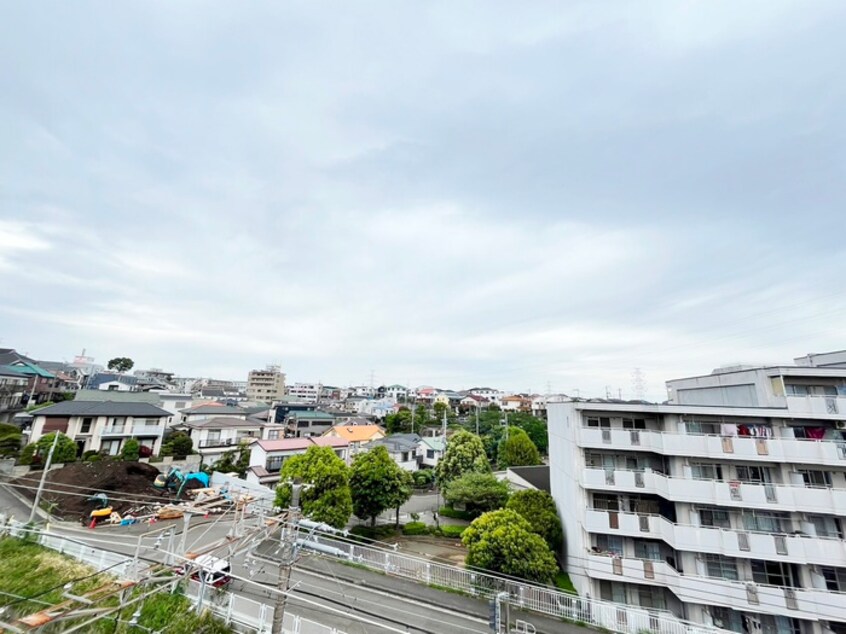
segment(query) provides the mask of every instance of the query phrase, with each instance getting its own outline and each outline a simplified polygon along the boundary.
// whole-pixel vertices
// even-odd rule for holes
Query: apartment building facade
[[[305,402],[315,403],[320,400],[322,385],[309,383],[295,383],[287,387],[287,393],[288,395],[299,399]]]
[[[270,365],[263,370],[251,370],[248,375],[246,390],[247,398],[252,401],[271,403],[281,398],[285,395],[285,374],[281,372],[280,366]]]
[[[623,603],[651,611],[669,611],[679,619],[731,631],[753,634],[843,634],[846,630],[846,395],[846,368],[794,366],[728,368],[705,376],[668,381],[670,401],[662,405],[615,401],[565,400],[548,404],[550,443],[551,489],[565,524],[569,572],[581,595]]]

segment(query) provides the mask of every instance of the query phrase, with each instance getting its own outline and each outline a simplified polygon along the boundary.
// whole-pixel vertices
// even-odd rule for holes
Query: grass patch
[[[468,521],[472,521],[478,517],[479,513],[467,511],[463,511],[444,506],[439,509],[439,513],[441,516]]]
[[[393,525],[377,525],[373,527],[366,525],[355,525],[350,530],[351,536],[372,540],[383,540],[389,538],[395,538],[399,536],[401,532]]]
[[[6,537],[0,539],[0,560],[3,570],[0,579],[0,606],[5,607],[4,620],[11,621],[64,601],[65,584],[72,583],[68,592],[81,596],[116,579],[107,573],[95,575],[92,567],[28,540]],[[107,634],[129,634],[139,629],[114,620],[128,621],[136,608],[141,610],[139,625],[154,630],[167,628],[168,634],[234,634],[234,630],[208,613],[197,615],[193,610],[190,600],[181,594],[171,594],[165,588],[161,592],[91,624],[85,631]],[[97,602],[98,607],[118,607],[120,598],[116,595]],[[151,586],[142,586],[127,593],[127,602],[150,591]],[[91,617],[65,622],[65,626],[79,625]],[[21,600],[9,594],[26,598]]]
[[[576,595],[579,595],[569,576],[565,571],[559,571],[556,576],[554,582],[556,587],[564,592]]]
[[[410,536],[425,535],[430,533],[430,529],[425,523],[421,522],[409,522],[403,526],[402,531],[404,535]]]

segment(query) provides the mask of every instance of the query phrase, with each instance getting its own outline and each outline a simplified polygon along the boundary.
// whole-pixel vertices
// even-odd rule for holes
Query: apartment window
[[[761,584],[785,587],[798,587],[797,578],[793,564],[771,561],[752,560],[751,564],[754,582]]]
[[[93,417],[87,417],[82,419],[80,430],[80,434],[87,434],[91,432],[93,421]]]
[[[274,440],[279,438],[279,430],[275,429],[274,430],[270,430],[268,433],[268,439]]]
[[[703,526],[727,529],[731,529],[730,515],[727,510],[718,508],[699,508],[700,524]]]
[[[435,457],[435,450],[429,449],[426,451],[426,455],[427,459],[434,459]]]
[[[687,421],[685,423],[686,433],[693,435],[720,435],[720,424],[715,422]]]
[[[587,427],[609,428],[611,427],[610,418],[606,417],[587,417]]]
[[[817,536],[832,538],[843,539],[843,534],[841,520],[837,517],[818,515],[809,516],[809,521],[813,524]]]
[[[617,496],[612,494],[593,493],[594,508],[598,510],[604,510],[619,511],[619,501]]]
[[[737,472],[737,479],[742,482],[757,484],[771,481],[769,472],[769,468],[757,466],[741,466],[736,466]]]
[[[622,423],[623,429],[627,429],[646,430],[646,423],[644,419],[623,418]]]
[[[788,395],[802,396],[806,396],[810,394],[811,390],[810,386],[802,385],[789,384],[785,386]]]
[[[744,510],[742,514],[743,525],[746,530],[771,533],[786,533],[791,531],[791,522],[788,514],[775,512]]]
[[[644,608],[648,608],[660,610],[665,610],[667,609],[664,591],[663,588],[655,588],[643,586],[638,586],[636,593],[638,605]]]
[[[798,471],[802,476],[805,486],[815,488],[832,488],[832,483],[830,472],[819,470],[808,469]]]
[[[207,432],[207,440],[210,442],[214,442],[219,441],[221,436],[221,432],[218,430],[211,430]]]
[[[697,479],[723,481],[723,475],[722,466],[718,464],[708,463],[691,463],[692,478]]]
[[[597,551],[617,555],[622,557],[624,553],[623,546],[623,538],[619,536],[607,535],[602,534],[596,536],[596,547]]]
[[[658,561],[662,560],[660,545],[658,542],[640,540],[642,541],[635,541],[635,557],[639,559]]]
[[[284,457],[280,456],[272,456],[267,459],[266,464],[266,469],[271,472],[279,471],[284,461]]]
[[[828,590],[838,592],[842,592],[846,591],[846,569],[842,568],[828,567],[822,567],[821,570]]]
[[[730,630],[737,632],[745,632],[742,615],[741,613],[728,608],[716,606],[709,606],[708,609],[712,618],[714,626],[721,629]]]
[[[709,577],[731,580],[739,580],[736,559],[714,554],[704,554],[703,559],[706,570],[706,575]]]

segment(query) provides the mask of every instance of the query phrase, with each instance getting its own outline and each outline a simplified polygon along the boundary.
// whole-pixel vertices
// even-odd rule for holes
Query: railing
[[[199,441],[198,447],[201,448],[216,447],[235,446],[239,445],[241,439],[222,438],[220,439],[208,439]]]
[[[682,620],[669,612],[575,596],[547,587],[485,573],[437,563],[401,554],[317,535],[314,540],[336,549],[338,554],[322,555],[355,563],[380,572],[435,586],[439,586],[485,599],[494,598],[499,592],[507,592],[512,605],[525,610],[594,626],[625,634],[638,634],[646,630],[656,634],[712,634],[727,631],[705,625]]]
[[[127,436],[150,435],[162,435],[166,426],[160,425],[149,425],[148,424],[128,424],[113,426],[105,426],[100,433],[101,436]]]
[[[631,450],[635,447],[640,450],[672,456],[707,458],[725,457],[735,460],[744,460],[809,464],[818,464],[842,467],[846,458],[846,441],[835,439],[803,439],[779,437],[727,436],[708,434],[690,434],[667,432],[656,430],[633,430],[583,427],[579,429],[579,445],[587,448]]]
[[[834,537],[825,537],[793,532],[777,533],[751,530],[743,528],[731,528],[675,523],[660,515],[588,508],[585,512],[584,527],[588,532],[624,535],[636,538],[646,537],[660,539],[678,551],[703,552],[738,557],[749,557],[749,552],[762,559],[772,559],[797,563],[846,567],[846,540]]]

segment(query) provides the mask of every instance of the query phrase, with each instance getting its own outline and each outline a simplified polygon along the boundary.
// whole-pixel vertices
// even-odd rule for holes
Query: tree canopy
[[[462,504],[467,511],[482,513],[502,508],[509,499],[510,490],[507,482],[500,481],[492,473],[483,473],[469,472],[451,481],[446,487],[444,493],[445,500],[451,505]]]
[[[472,522],[462,535],[462,541],[469,551],[465,561],[468,566],[493,571],[542,583],[551,583],[558,571],[558,565],[550,548],[540,536],[532,532],[530,524],[523,517],[513,510],[504,509],[486,513]]]
[[[533,443],[526,432],[517,427],[509,426],[507,434],[499,441],[497,461],[500,468],[504,468],[518,466],[529,466],[542,464],[537,447]]]
[[[385,424],[388,434],[401,433],[408,433],[412,431],[411,425],[412,419],[412,412],[408,408],[402,407],[395,413],[388,414],[385,418]]]
[[[563,544],[563,530],[554,500],[548,492],[539,490],[528,489],[515,493],[508,501],[506,508],[517,512],[530,524],[532,532],[541,536],[554,551],[559,551]]]
[[[360,453],[356,456],[351,467],[350,484],[354,514],[361,519],[370,519],[371,525],[375,525],[376,517],[387,509],[397,508],[410,498],[412,491],[410,476],[391,458],[385,446],[378,446],[366,452]]]
[[[240,478],[245,477],[246,472],[249,467],[250,450],[249,446],[246,442],[242,442],[239,447],[236,455],[236,451],[232,450],[225,452],[217,461],[213,463],[212,468],[221,473],[237,473]]]
[[[303,514],[314,521],[323,522],[338,528],[344,528],[352,512],[352,500],[350,490],[350,469],[343,460],[336,455],[332,448],[312,446],[303,454],[294,456],[285,461],[280,472],[280,483],[277,488],[276,505],[282,507],[289,507],[292,491],[291,482],[298,478],[304,485],[313,485],[304,487],[301,495],[300,504]]]
[[[112,359],[108,362],[107,367],[110,370],[114,370],[121,373],[127,372],[134,367],[134,361],[127,357],[117,357]]]
[[[480,438],[469,432],[462,430],[457,432],[448,439],[446,452],[436,465],[436,476],[440,486],[447,486],[449,482],[469,472],[489,473],[491,468]]]
[[[52,460],[52,464],[58,464],[72,462],[76,461],[78,447],[72,439],[63,433],[59,432],[53,432],[42,436],[36,443],[36,451],[40,458],[41,464],[45,464],[54,440],[55,434],[59,433],[59,439],[54,452]]]
[[[121,449],[121,459],[128,461],[137,461],[140,456],[140,444],[138,440],[134,438],[127,439]]]
[[[0,423],[0,457],[5,456],[12,456],[17,455],[21,447],[22,437],[21,429],[14,425]]]
[[[184,432],[176,431],[171,433],[164,438],[161,450],[161,455],[166,456],[173,456],[179,458],[184,458],[185,456],[193,454],[193,441],[189,435]]]

